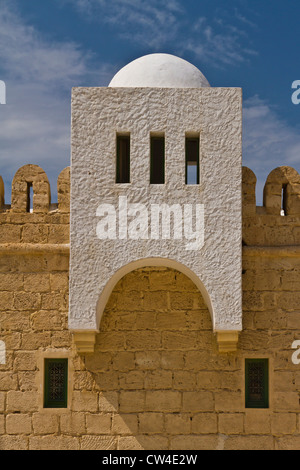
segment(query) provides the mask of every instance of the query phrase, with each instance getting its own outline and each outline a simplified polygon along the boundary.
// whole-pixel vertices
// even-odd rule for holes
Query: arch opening
[[[183,264],[171,259],[163,258],[145,258],[130,263],[124,266],[117,271],[116,272],[107,283],[100,296],[97,305],[97,326],[100,330],[101,319],[110,296],[118,282],[127,274],[140,268],[153,267],[161,267],[170,268],[180,272],[189,278],[199,290],[210,313],[212,324],[214,324],[214,313],[212,303],[209,295],[204,285],[198,276],[191,270]]]

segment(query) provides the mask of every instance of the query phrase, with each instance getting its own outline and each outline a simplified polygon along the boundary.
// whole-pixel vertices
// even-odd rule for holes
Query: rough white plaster
[[[210,86],[207,80],[200,70],[190,63],[185,60],[173,55],[157,53],[158,54],[150,54],[139,58],[131,62],[124,67],[114,76],[108,87],[148,87],[191,88],[206,87]]]
[[[230,88],[112,88],[74,88],[72,95],[71,217],[70,300],[69,329],[77,330],[98,330],[105,302],[119,275],[130,267],[153,265],[157,259],[157,265],[171,266],[183,271],[193,279],[206,298],[211,312],[215,330],[242,330],[241,261],[241,124],[241,90]],[[182,240],[99,240],[96,235],[96,227],[99,220],[96,216],[97,207],[103,203],[113,203],[117,208],[119,195],[126,196],[131,203],[144,203],[147,207],[152,203],[182,204],[187,203],[204,204],[205,218],[205,232],[204,245],[200,251],[187,251]],[[165,132],[166,179],[165,185],[150,185],[150,132]],[[115,184],[116,148],[116,132],[129,132],[131,136],[131,184]],[[200,185],[185,185],[185,133],[200,133]]]

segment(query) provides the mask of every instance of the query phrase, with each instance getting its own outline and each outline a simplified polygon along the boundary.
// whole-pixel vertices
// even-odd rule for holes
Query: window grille
[[[67,395],[68,373],[68,359],[58,359],[45,359],[45,371],[44,394],[44,408],[67,408]]]
[[[268,359],[246,359],[245,366],[245,374],[246,408],[269,408],[268,385]]]

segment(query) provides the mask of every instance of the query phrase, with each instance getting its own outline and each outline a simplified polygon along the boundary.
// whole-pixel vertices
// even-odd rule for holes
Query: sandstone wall
[[[292,343],[300,338],[300,242],[299,238],[300,215],[256,214],[266,208],[256,208],[254,213],[244,211],[243,286],[243,328],[236,353],[218,354],[210,316],[202,297],[191,281],[180,272],[165,268],[145,268],[127,274],[115,287],[104,312],[94,354],[89,356],[78,356],[68,329],[68,170],[60,178],[61,186],[58,206],[53,206],[47,197],[47,210],[40,203],[32,213],[26,212],[26,204],[17,208],[5,206],[4,197],[0,214],[0,339],[6,343],[6,364],[0,364],[0,449],[300,449],[300,366],[292,363]],[[43,409],[43,361],[44,357],[68,357],[70,365],[68,409]],[[268,358],[270,365],[270,407],[263,410],[245,409],[244,358]],[[268,235],[268,230],[285,227],[288,239],[276,238],[277,242],[271,243],[277,235]],[[262,241],[254,243],[253,232],[265,232]],[[244,180],[244,198],[249,188]]]

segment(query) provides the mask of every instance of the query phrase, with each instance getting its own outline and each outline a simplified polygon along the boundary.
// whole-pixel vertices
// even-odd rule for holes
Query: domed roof
[[[158,53],[146,55],[131,62],[120,70],[113,78],[108,87],[147,87],[170,88],[189,88],[210,87],[209,83],[199,69],[185,60],[169,54]]]

